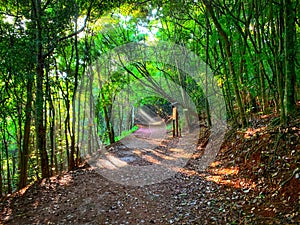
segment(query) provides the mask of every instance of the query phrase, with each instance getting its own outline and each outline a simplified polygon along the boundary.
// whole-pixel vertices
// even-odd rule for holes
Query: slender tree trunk
[[[16,170],[17,160],[17,150],[16,150],[12,152],[12,177],[15,177],[17,169]]]
[[[100,89],[101,100],[103,105],[103,109],[106,126],[106,127],[109,137],[110,144],[116,143],[115,142],[115,135],[112,123],[112,121],[110,121],[109,112],[109,107],[110,107],[106,102],[106,100],[104,94],[102,90],[102,85],[100,77],[100,71],[99,64],[100,63],[96,62],[97,71],[99,83]],[[92,70],[91,73],[93,73]]]
[[[283,126],[286,122],[286,115],[284,105],[284,85],[285,87],[284,78],[284,74],[282,66],[283,62],[280,56],[284,54],[283,37],[283,31],[284,33],[283,26],[283,11],[281,7],[280,9],[280,13],[277,19],[278,23],[277,22],[278,37],[279,35],[278,51],[275,60],[276,69],[277,73],[277,88],[279,97],[280,115],[280,122]],[[282,4],[282,0],[281,1],[281,6]]]
[[[67,117],[65,118],[64,125],[64,132],[66,145],[66,149],[67,163],[68,168],[67,166],[68,169],[69,167],[70,158],[69,143],[68,134],[69,122],[68,107],[67,110]]]
[[[225,88],[226,98],[225,98],[228,104],[228,108],[230,113],[229,118],[229,119],[233,121],[234,124],[238,125],[238,122],[236,117],[235,116],[234,108],[233,103],[233,94],[232,94],[229,82],[228,72],[229,73],[227,68],[225,66],[225,71],[224,76],[225,74],[224,84]],[[219,41],[220,51],[221,56],[222,58],[226,58],[224,53],[223,50],[223,46],[221,41]]]
[[[50,125],[49,129],[50,133],[50,142],[51,156],[50,160],[51,176],[53,176],[57,171],[56,167],[57,168],[55,157],[56,157],[55,140],[55,123],[56,117],[55,110],[52,98],[50,86],[49,87],[48,75],[47,78],[47,89],[49,105],[49,119]]]
[[[76,149],[75,143],[75,137],[76,117],[76,113],[74,108],[72,111],[72,126],[70,134],[71,142],[70,151],[69,166],[69,170],[73,170],[75,167],[75,147]],[[79,58],[78,41],[78,37],[76,34],[74,37],[75,57],[75,72],[74,77],[75,79],[73,92],[72,103],[74,104],[76,98],[78,82],[79,70]],[[77,21],[78,15],[76,15],[75,21],[74,32],[78,31],[77,30],[77,25],[78,19]]]
[[[3,146],[5,150],[6,157],[7,175],[7,191],[10,195],[12,193],[11,176],[9,161],[10,161],[9,158],[8,144],[6,139],[6,135],[4,129],[2,131],[3,142]]]
[[[119,116],[118,114],[119,118],[119,136],[121,136],[123,129],[123,102],[122,104],[119,100],[118,103],[118,110],[119,108],[118,112]],[[122,99],[123,101],[125,100],[123,99]]]
[[[295,90],[296,74],[295,69],[296,53],[295,49],[296,43],[295,39],[296,31],[295,21],[296,21],[294,12],[293,1],[289,0],[284,0],[284,28],[285,26],[284,33],[285,33],[284,40],[284,46],[285,52],[284,50],[285,60],[285,97],[284,95],[285,110],[287,115],[291,114],[295,109]]]
[[[184,88],[183,79],[184,79],[183,76],[184,76],[180,70],[177,61],[175,61],[178,77],[179,82],[180,86],[180,90],[182,98],[182,101],[183,107],[186,106],[188,106],[187,102],[186,91],[185,93],[183,86]],[[186,124],[187,130],[189,132],[191,131],[191,127],[190,123],[189,112],[188,108],[184,108],[183,113]],[[178,127],[175,128],[178,129]],[[178,121],[177,122],[178,124]]]
[[[61,173],[64,169],[64,159],[63,161],[64,157],[63,150],[64,147],[62,143],[64,133],[63,135],[63,124],[62,117],[61,106],[61,102],[59,99],[58,104],[58,112],[57,112],[59,119],[58,130],[59,128],[59,169]]]
[[[27,82],[27,97],[25,111],[25,122],[24,127],[23,144],[23,148],[20,152],[19,161],[20,176],[19,177],[19,189],[20,189],[26,186],[27,182],[28,172],[28,165],[30,138],[31,117],[32,113],[32,103],[33,99],[32,90],[34,80],[33,79],[32,75],[29,75]]]
[[[263,62],[261,57],[262,51],[262,36],[261,31],[264,29],[260,27],[260,25],[264,27],[265,23],[260,21],[264,19],[262,17],[260,20],[260,12],[262,9],[261,2],[256,0],[254,3],[256,9],[255,14],[255,30],[254,28],[255,39],[258,41],[255,43],[253,42],[254,47],[256,55],[257,64],[256,70],[259,78],[260,98],[261,100],[262,110],[265,114],[266,113],[267,107],[267,101],[265,79],[264,75],[263,66]]]
[[[90,71],[89,89],[89,108],[90,106],[89,115],[89,123],[88,140],[88,153],[91,154],[92,154],[93,140],[93,117],[94,119],[93,112],[93,97],[92,93],[93,87],[92,88],[94,77],[93,71]],[[103,91],[101,90],[100,90],[101,92]]]
[[[35,22],[36,28],[35,26],[36,38],[36,59],[37,57],[36,66],[36,99],[35,103],[36,113],[35,123],[36,129],[36,137],[37,147],[39,151],[40,157],[42,177],[45,178],[50,176],[49,169],[48,155],[46,149],[46,129],[44,126],[44,117],[43,113],[44,105],[44,92],[43,88],[44,86],[43,82],[44,76],[44,64],[43,47],[42,42],[43,44],[42,31],[43,27],[42,27],[41,4],[41,0],[33,0],[33,7]]]
[[[210,2],[206,0],[202,0],[205,5],[208,12],[211,16],[212,20],[224,42],[225,46],[226,57],[228,62],[228,65],[232,80],[232,83],[239,111],[240,118],[242,127],[246,127],[247,123],[245,111],[242,101],[239,88],[238,85],[238,81],[236,72],[234,66],[233,60],[232,58],[231,45],[227,35],[220,24],[215,15],[212,7]]]
[[[209,43],[210,45],[209,32],[210,32],[209,27],[210,27],[209,20],[207,13],[205,14],[206,22],[206,28],[207,26],[206,33],[206,39],[205,56],[206,59],[205,64],[205,105],[207,117],[208,126],[211,127],[212,125],[210,111],[210,107],[208,99],[208,72],[209,54]]]
[[[85,107],[85,103],[86,101],[84,99],[84,106],[82,109],[81,107],[82,93],[84,89],[84,86],[85,82],[83,82],[85,74],[85,67],[84,68],[82,79],[82,82],[80,83],[79,90],[77,98],[77,123],[76,127],[77,139],[76,149],[77,147],[76,154],[77,166],[80,162],[80,154],[84,153],[80,148],[82,144],[83,141],[80,140],[80,134],[84,137],[85,130],[83,125],[81,130],[80,127],[80,120],[85,121],[85,118],[81,118],[81,114],[83,110],[84,112]],[[84,92],[85,94],[87,93],[85,92]],[[75,104],[75,102],[72,103]]]

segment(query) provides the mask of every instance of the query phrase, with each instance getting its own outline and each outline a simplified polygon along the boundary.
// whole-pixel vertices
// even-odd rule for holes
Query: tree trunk
[[[35,104],[36,112],[35,124],[36,128],[36,136],[37,148],[38,148],[41,160],[41,167],[42,177],[45,178],[50,176],[49,170],[49,166],[48,157],[46,149],[46,129],[43,124],[44,120],[43,110],[44,102],[44,92],[43,88],[44,70],[44,61],[42,41],[42,29],[41,4],[41,0],[33,0],[34,4],[34,14],[35,22],[36,28],[35,26],[36,40],[36,77],[36,100]]]
[[[6,138],[6,135],[4,129],[2,130],[3,140],[3,146],[5,150],[6,157],[7,169],[7,191],[10,195],[12,193],[11,178],[10,170],[9,159],[9,155],[8,146]]]
[[[115,142],[115,136],[114,129],[112,123],[112,121],[110,121],[109,112],[109,108],[110,106],[104,101],[106,101],[105,98],[102,88],[102,85],[100,77],[100,71],[99,64],[100,63],[96,62],[96,68],[97,70],[99,83],[101,99],[103,105],[104,117],[106,125],[106,128],[108,133],[110,144],[116,143]],[[92,67],[90,71],[91,71],[92,74],[93,72],[91,70],[92,70]],[[92,91],[91,89],[90,91]]]
[[[63,154],[64,156],[63,151],[63,144],[62,146],[63,135],[64,135],[62,130],[63,130],[62,118],[61,107],[61,103],[59,99],[58,104],[58,112],[57,112],[59,119],[58,129],[59,131],[59,170],[61,173],[64,169],[64,163],[63,158],[64,160]]]
[[[207,12],[205,15],[206,21],[206,28],[207,26],[206,33],[206,39],[205,56],[206,59],[205,64],[205,105],[207,117],[207,122],[209,127],[211,127],[212,126],[210,110],[210,107],[208,99],[208,72],[209,54],[209,46],[210,42],[209,35],[209,20]]]
[[[242,101],[237,81],[237,75],[235,71],[234,64],[232,58],[231,45],[230,43],[227,35],[221,26],[215,15],[212,7],[209,1],[205,0],[202,1],[205,5],[208,12],[211,16],[212,20],[224,42],[225,46],[226,58],[227,58],[229,70],[232,78],[232,83],[239,111],[240,118],[242,127],[246,127],[247,123],[245,111]]]
[[[75,137],[76,117],[76,113],[74,109],[72,111],[72,127],[70,135],[71,141],[70,155],[69,164],[69,170],[73,170],[75,167],[75,147],[76,149],[75,142]],[[73,105],[74,104],[76,97],[76,93],[78,84],[79,68],[79,57],[78,42],[78,38],[77,33],[74,37],[75,57],[75,71],[74,78],[75,78],[73,94],[72,101]],[[77,30],[77,25],[78,19],[77,21],[78,15],[76,15],[75,21],[74,32],[78,31]]]
[[[295,88],[296,76],[295,69],[296,53],[295,49],[296,43],[295,39],[296,31],[295,20],[295,16],[293,4],[291,0],[284,0],[284,25],[285,29],[284,32],[285,34],[284,39],[285,71],[285,94],[284,99],[286,115],[290,115],[295,109]]]
[[[50,172],[51,176],[55,175],[55,172],[57,172],[57,167],[55,157],[56,152],[55,145],[55,121],[56,117],[54,105],[52,98],[51,87],[50,88],[49,78],[48,74],[49,76],[48,66],[46,75],[47,79],[46,87],[47,93],[47,98],[49,102],[49,121],[50,141],[51,156],[50,159],[50,168],[51,168]]]
[[[283,26],[283,12],[281,7],[280,9],[280,13],[277,19],[278,22],[277,27],[279,39],[278,50],[275,60],[276,69],[277,75],[277,87],[279,99],[280,113],[280,121],[281,125],[284,125],[286,122],[286,115],[284,105],[284,74],[283,69],[281,65],[283,64],[282,59],[279,57],[284,54],[283,49],[284,49],[283,44]]]
[[[32,105],[33,97],[32,92],[33,82],[34,82],[33,78],[30,74],[27,81],[27,97],[25,111],[25,120],[24,129],[23,144],[23,148],[20,152],[19,161],[19,166],[20,172],[18,188],[20,189],[26,186],[27,182],[28,172],[28,161],[29,155],[30,135],[31,120],[32,110]]]

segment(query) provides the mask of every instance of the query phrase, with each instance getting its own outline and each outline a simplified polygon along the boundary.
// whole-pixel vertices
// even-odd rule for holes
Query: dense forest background
[[[262,115],[273,113],[278,115],[273,122],[285,127],[297,111],[297,103],[300,99],[300,64],[299,43],[300,39],[299,2],[295,0],[260,0],[208,1],[204,0],[184,1],[144,1],[62,0],[58,1],[46,0],[6,0],[0,2],[0,61],[0,195],[11,193],[38,179],[48,177],[77,167],[81,160],[82,150],[78,144],[80,132],[76,127],[74,104],[76,93],[80,88],[80,81],[85,74],[91,75],[90,65],[114,48],[130,42],[167,41],[181,45],[194,52],[206,63],[221,87],[226,104],[228,124],[232,127],[247,127],[251,122],[253,114]],[[113,75],[111,82],[105,82],[94,105],[97,122],[97,133],[104,144],[113,143],[128,131],[136,129],[130,116],[120,117],[116,127],[110,119],[114,95],[118,89],[132,80],[143,77],[164,76],[179,84],[194,99],[202,99],[204,93],[183,73],[160,63],[148,63],[123,65],[121,69]],[[138,105],[156,105],[162,108],[169,104],[166,100],[154,98],[144,98]],[[203,107],[198,113],[206,112],[209,121],[209,111],[205,110],[205,103]],[[123,108],[119,107],[120,115]]]

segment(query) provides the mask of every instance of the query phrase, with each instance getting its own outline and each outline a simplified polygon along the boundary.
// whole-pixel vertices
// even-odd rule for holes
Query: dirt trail
[[[101,175],[96,169],[87,165],[77,170],[36,183],[27,189],[20,192],[13,197],[9,197],[1,203],[1,212],[0,216],[2,223],[7,224],[27,225],[32,224],[112,224],[128,224],[132,225],[143,224],[157,224],[161,225],[172,224],[182,225],[187,224],[280,224],[284,223],[297,224],[297,216],[293,220],[286,217],[284,213],[275,216],[273,212],[263,215],[254,213],[253,209],[258,205],[263,205],[265,200],[261,197],[261,192],[255,188],[255,183],[250,179],[239,173],[238,168],[234,166],[226,167],[221,160],[216,160],[206,172],[197,171],[201,157],[202,149],[198,148],[184,167],[178,169],[176,174],[158,183],[142,186],[130,186],[114,182]],[[148,146],[142,151],[134,146],[130,149],[121,143],[111,146],[107,152],[128,165],[144,167],[148,165],[152,165],[160,158],[154,153],[159,153],[161,158],[170,156],[170,149],[178,144],[179,139],[171,139],[167,137],[159,142],[156,138],[151,144],[160,144],[155,147],[155,151]],[[146,129],[133,134],[145,141],[149,141],[149,136],[145,135],[150,131]]]
[[[142,186],[161,182],[175,174],[177,170],[185,166],[185,165],[192,156],[197,146],[199,132],[185,133],[179,138],[171,138],[168,133],[163,124],[146,127],[142,127],[134,133],[126,137],[119,142],[109,147],[107,151],[100,150],[88,160],[88,164],[97,169],[99,173],[110,180],[129,186]]]
[[[44,180],[41,184],[37,184],[31,187],[24,195],[6,202],[4,211],[2,213],[2,219],[5,224],[100,224],[217,224],[224,224],[227,222],[240,221],[242,216],[243,191],[230,188],[225,188],[205,179],[206,174],[188,176],[182,173],[175,174],[175,176],[160,183],[142,187],[135,187],[119,185],[104,178],[93,170],[88,168],[75,171],[58,177],[54,177],[49,180]]]

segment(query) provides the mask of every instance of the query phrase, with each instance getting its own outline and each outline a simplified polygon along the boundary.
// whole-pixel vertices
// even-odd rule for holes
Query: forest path
[[[116,143],[109,146],[105,149],[99,150],[88,159],[88,164],[97,170],[101,174],[110,180],[129,186],[142,186],[160,182],[173,175],[188,162],[196,149],[198,140],[199,132],[185,133],[179,138],[172,138],[166,128],[165,123],[158,123],[154,125],[144,126],[139,126],[139,129],[135,132]]]
[[[242,190],[221,186],[212,181],[209,173],[198,173],[195,169],[198,157],[192,157],[187,165],[179,170],[175,175],[158,183],[142,186],[130,186],[118,183],[104,177],[94,168],[90,167],[74,171],[45,180],[32,186],[22,195],[18,198],[10,199],[3,205],[2,220],[5,224],[105,224],[193,224],[225,224],[226,222],[239,221],[242,214]],[[164,129],[160,126],[142,127],[137,131],[120,142],[108,148],[108,152],[123,162],[142,168],[168,156],[173,146],[177,146],[179,138],[171,138],[167,136]],[[236,199],[233,204],[231,199]]]
[[[184,167],[178,169],[174,175],[159,182],[142,186],[133,186],[127,185],[122,182],[114,182],[112,177],[103,176],[97,169],[87,165],[77,170],[43,180],[5,199],[0,205],[0,223],[21,225],[38,224],[82,224],[91,225],[114,224],[147,225],[156,224],[160,225],[173,224],[179,225],[200,224],[281,224],[285,221],[285,214],[281,214],[280,219],[274,217],[276,214],[274,206],[275,203],[263,198],[261,192],[255,188],[255,183],[247,177],[247,173],[239,173],[239,168],[235,166],[228,167],[222,160],[215,161],[205,172],[198,172],[202,149],[198,149],[190,158]],[[121,143],[117,143],[108,148],[108,152],[129,165],[141,168],[156,162],[157,158],[154,151],[146,151],[136,154],[137,148],[128,149]],[[156,152],[164,153],[167,158],[169,150],[174,146],[178,146],[179,139],[167,137],[160,142],[154,139],[151,144],[156,144]],[[150,138],[145,136],[150,130],[145,129],[131,135],[145,140]],[[288,215],[293,211],[284,205],[280,210]],[[259,214],[253,210],[261,210]],[[283,202],[278,202],[275,207]]]

